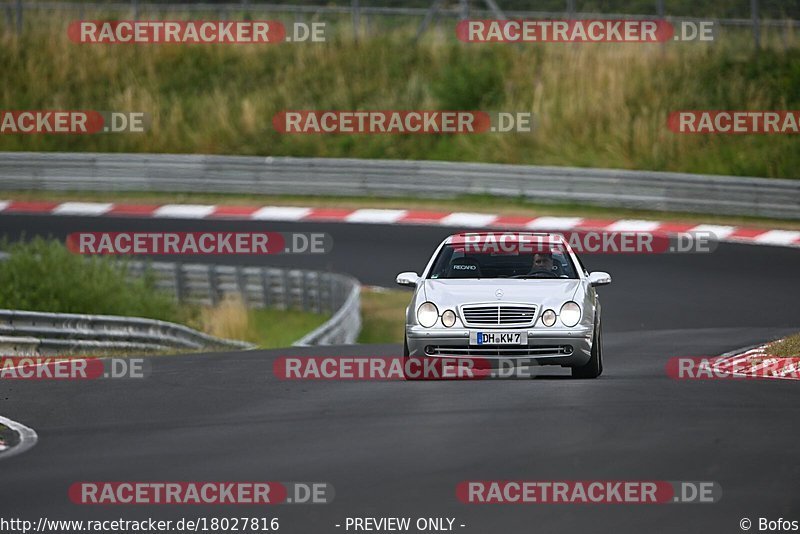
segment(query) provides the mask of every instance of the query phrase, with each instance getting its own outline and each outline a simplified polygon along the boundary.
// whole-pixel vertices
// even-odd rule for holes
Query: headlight
[[[445,327],[451,327],[455,324],[456,318],[455,313],[451,310],[445,310],[441,316],[442,322]]]
[[[560,313],[561,321],[565,326],[570,327],[577,325],[581,317],[581,309],[577,303],[571,301],[564,304],[561,308]]]
[[[554,311],[548,308],[542,315],[541,319],[544,325],[550,327],[554,325],[556,321],[556,315]]]
[[[438,318],[438,310],[432,302],[425,302],[417,309],[417,319],[420,325],[424,327],[433,327]]]

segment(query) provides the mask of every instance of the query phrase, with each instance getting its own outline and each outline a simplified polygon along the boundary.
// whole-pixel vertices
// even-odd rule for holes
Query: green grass
[[[10,258],[0,262],[0,308],[67,313],[101,314],[134,316],[178,322],[188,319],[190,310],[180,307],[166,294],[155,289],[153,279],[148,276],[138,280],[129,280],[122,270],[107,257],[97,257],[87,258],[71,252],[60,242],[37,237],[29,242],[19,242],[5,245],[0,248],[10,253]]]
[[[261,348],[272,348],[289,347],[293,343],[325,322],[330,316],[293,310],[256,309],[249,310],[250,322],[250,327],[243,340],[257,344]]]
[[[768,345],[766,352],[770,355],[781,357],[788,357],[800,358],[800,334],[793,335]]]
[[[68,251],[60,242],[37,237],[29,242],[18,242],[0,247],[10,253],[10,258],[0,262],[0,308],[34,311],[117,315],[143,317],[181,323],[220,337],[250,341],[264,348],[287,347],[327,320],[328,315],[292,310],[262,309],[246,310],[239,299],[227,299],[214,308],[175,303],[171,296],[155,290],[152,279],[130,280],[110,258],[104,257],[87,258]]]
[[[800,178],[800,152],[796,135],[745,135],[717,136],[672,134],[665,125],[668,112],[684,109],[800,109],[800,55],[794,34],[789,32],[784,50],[779,40],[754,55],[748,31],[727,30],[719,43],[570,45],[557,43],[525,46],[459,44],[452,33],[431,32],[417,45],[412,45],[413,25],[377,32],[356,43],[342,36],[325,43],[258,46],[89,46],[66,41],[66,19],[39,20],[18,38],[8,33],[0,39],[0,109],[86,109],[148,112],[152,118],[152,129],[146,134],[50,135],[0,135],[0,150],[196,153],[447,160],[608,167],[792,178]],[[281,135],[272,128],[272,115],[285,109],[446,109],[453,108],[532,112],[537,121],[533,134],[428,135]]]
[[[405,319],[405,310],[410,301],[412,293],[406,290],[373,290],[365,289],[361,291],[362,314],[362,330],[357,342],[366,344],[399,343],[403,342]]]

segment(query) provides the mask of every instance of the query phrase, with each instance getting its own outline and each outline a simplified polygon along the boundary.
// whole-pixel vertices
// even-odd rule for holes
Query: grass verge
[[[415,23],[382,29],[355,42],[349,36],[307,45],[242,46],[76,45],[67,39],[68,17],[38,15],[19,37],[10,32],[0,37],[0,66],[5,78],[0,97],[0,109],[86,109],[148,113],[152,123],[147,133],[80,135],[0,135],[0,150],[192,153],[475,161],[658,170],[769,177],[799,178],[800,153],[793,135],[680,135],[667,129],[667,116],[677,110],[792,110],[800,107],[800,53],[794,31],[780,32],[754,54],[749,30],[726,29],[719,42],[654,44],[600,43],[585,45],[550,43],[510,46],[458,42],[453,31],[431,32],[414,44]],[[279,133],[271,121],[279,111],[304,109],[329,110],[476,110],[532,113],[535,125],[533,133],[507,133],[404,135],[289,135]],[[102,12],[84,11],[84,19],[103,19]]]
[[[780,340],[768,345],[765,352],[772,356],[783,357],[788,358],[792,357],[796,358],[800,357],[800,333],[796,334]]]
[[[85,257],[69,252],[61,242],[36,237],[32,241],[9,244],[0,247],[10,253],[10,258],[0,262],[0,308],[61,313],[75,313],[132,316],[163,320],[187,325],[218,337],[249,341],[263,348],[286,347],[327,320],[327,315],[294,310],[260,309],[246,309],[240,298],[232,297],[224,299],[215,307],[176,303],[171,296],[156,289],[154,279],[148,276],[137,280],[128,279],[119,264],[107,257]]]
[[[404,290],[391,290],[366,288],[361,291],[362,315],[362,330],[357,342],[366,344],[403,343],[405,319],[405,310],[411,300],[411,292]]]
[[[230,296],[213,308],[205,308],[201,311],[200,326],[202,330],[218,337],[248,341],[257,345],[261,348],[274,348],[287,347],[326,321],[330,315],[293,310],[263,309],[247,309],[238,297]]]
[[[154,280],[150,275],[134,280],[128,278],[120,264],[107,257],[85,257],[71,252],[59,241],[36,237],[27,242],[22,241],[10,244],[0,243],[0,249],[9,252],[9,258],[0,262],[0,308],[47,312],[122,315],[134,316],[176,322],[184,322],[190,319],[193,309],[179,306],[170,296],[156,289]]]
[[[442,212],[466,211],[504,215],[536,216],[574,216],[605,219],[636,218],[658,220],[789,229],[800,229],[800,221],[752,217],[613,208],[609,208],[572,204],[545,204],[533,202],[521,198],[484,195],[466,195],[451,199],[423,199],[412,197],[380,198],[376,197],[286,196],[223,194],[127,192],[123,193],[99,192],[3,191],[0,195],[1,200],[34,201],[73,201],[163,203],[250,205],[285,205],[350,209],[367,208],[407,209],[412,205],[413,209]]]

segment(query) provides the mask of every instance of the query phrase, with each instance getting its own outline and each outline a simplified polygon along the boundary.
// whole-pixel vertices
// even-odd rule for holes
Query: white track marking
[[[113,203],[74,202],[63,202],[53,210],[53,214],[66,215],[84,215],[97,216],[105,214],[112,209]]]
[[[22,424],[2,416],[0,416],[0,423],[16,432],[19,436],[20,442],[15,446],[0,452],[0,460],[8,458],[22,453],[32,448],[38,442],[38,435],[34,430]]]
[[[656,230],[662,225],[658,221],[623,219],[615,222],[606,227],[605,230],[615,232],[651,232]]]
[[[760,245],[800,248],[800,231],[776,229],[760,229],[759,235],[738,237],[733,235],[742,228],[724,225],[700,224],[689,229],[688,232],[711,233],[720,241]],[[411,212],[404,210],[363,208],[325,218],[350,223],[387,224],[420,224],[420,221],[405,219]],[[496,214],[455,212],[431,216],[428,225],[451,227],[484,228],[490,227],[502,218]],[[155,208],[151,211],[135,214],[141,217],[194,219],[201,220],[213,215],[220,207],[213,205],[167,204]],[[263,206],[249,215],[242,214],[241,220],[302,221],[313,215],[319,208],[282,206]],[[26,210],[27,213],[50,213],[56,215],[80,215],[101,216],[113,211],[115,205],[111,203],[79,202],[64,202],[53,208],[38,210]],[[544,216],[535,218],[521,226],[529,230],[569,230],[581,225],[585,218]],[[604,227],[592,227],[586,229],[613,231],[637,231],[641,232],[656,231],[665,223],[660,221],[622,219],[610,223]],[[0,199],[0,213],[13,207],[14,201]]]
[[[267,206],[259,209],[250,216],[251,219],[262,220],[295,221],[300,220],[308,216],[313,211],[311,208],[282,206]]]
[[[456,212],[448,215],[440,220],[440,224],[444,226],[484,227],[491,225],[499,216],[494,215],[479,213]]]
[[[396,222],[402,218],[407,214],[407,210],[379,209],[359,209],[348,215],[345,219],[347,222],[360,223],[392,223]]]
[[[217,206],[211,205],[172,204],[168,204],[158,207],[153,213],[153,217],[179,218],[198,219],[202,219],[212,214],[215,210]]]
[[[544,217],[539,217],[527,223],[526,227],[530,229],[557,230],[567,230],[572,229],[579,225],[583,220],[583,218],[577,217],[562,217],[542,216]]]
[[[800,231],[795,231],[779,230],[770,230],[753,238],[756,243],[767,244],[788,245],[793,244],[796,240],[800,239]]]
[[[722,240],[726,238],[736,231],[737,227],[718,225],[714,225],[702,224],[689,229],[688,232],[709,233],[713,233],[718,240]]]

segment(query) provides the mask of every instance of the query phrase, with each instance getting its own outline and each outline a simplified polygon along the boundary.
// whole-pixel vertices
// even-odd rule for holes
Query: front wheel
[[[407,340],[404,335],[404,343],[403,366],[403,371],[405,380],[410,381],[415,380],[419,380],[419,377],[413,376],[407,372],[409,369],[409,365],[410,355]]]
[[[585,379],[596,378],[600,376],[603,370],[602,353],[602,335],[599,322],[594,333],[594,339],[591,351],[591,355],[589,360],[585,365],[578,367],[571,368],[571,374],[573,378]]]

